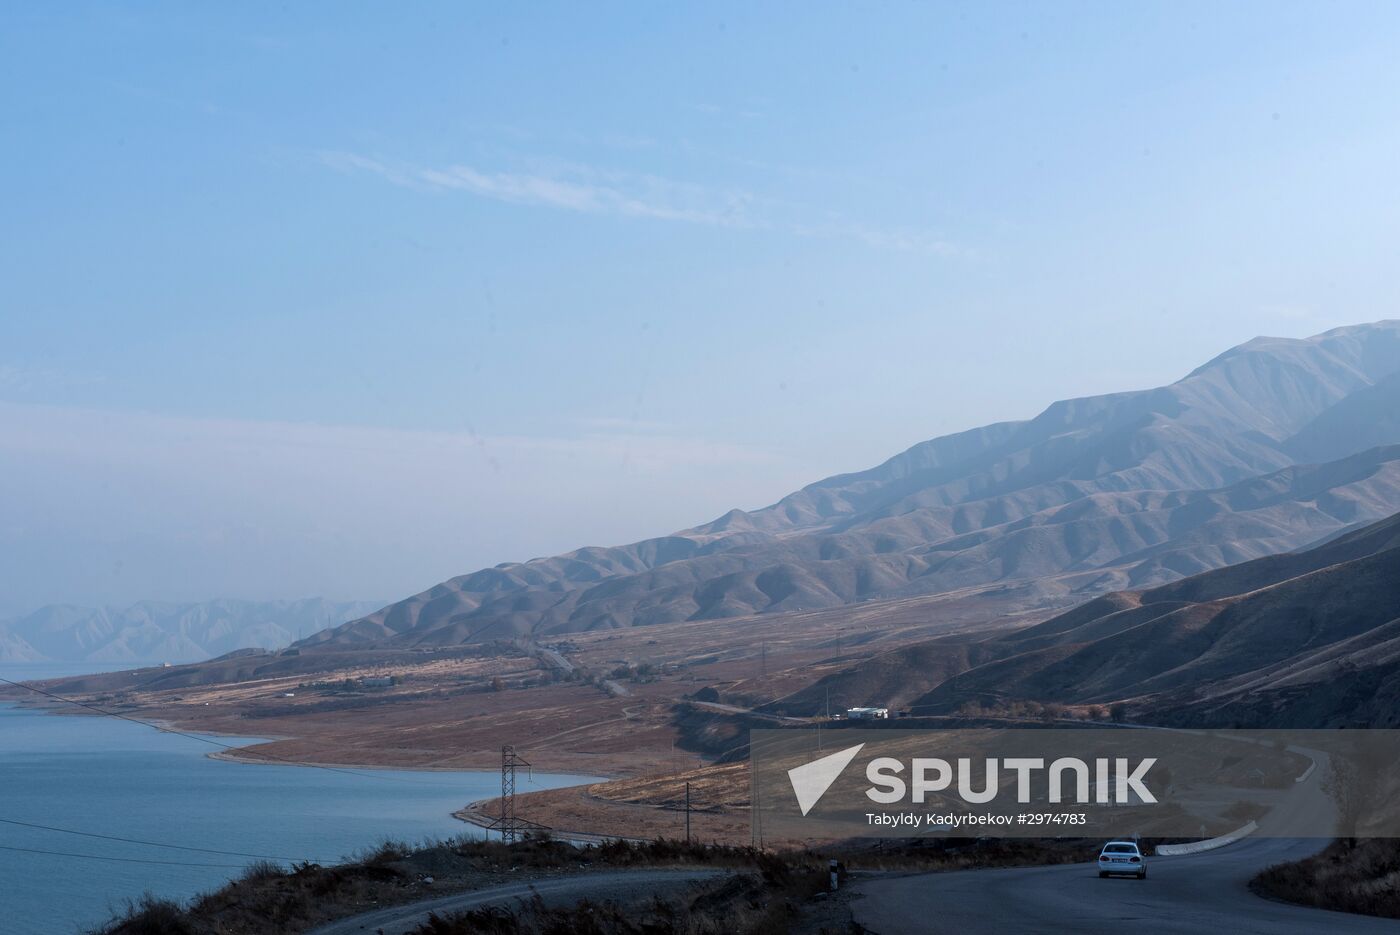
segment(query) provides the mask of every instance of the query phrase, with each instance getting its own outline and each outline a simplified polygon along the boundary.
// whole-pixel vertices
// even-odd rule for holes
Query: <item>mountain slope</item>
[[[1100,598],[1037,626],[978,643],[974,663],[912,702],[918,713],[949,713],[971,701],[995,707],[1019,700],[1070,703],[1103,703],[1126,700],[1160,720],[1286,726],[1368,723],[1375,727],[1400,724],[1400,514],[1302,552],[1269,557],[1203,574],[1145,591],[1120,593]],[[1369,700],[1359,706],[1358,690]]]
[[[281,648],[301,635],[357,617],[376,605],[359,602],[335,602],[318,599],[260,602],[228,600],[179,604],[144,601],[124,609],[50,605],[24,617],[0,623],[0,661],[124,662],[151,661],[184,662],[200,661],[241,648]]]
[[[1400,374],[1395,374],[1374,385],[1351,394],[1321,414],[1290,439],[1288,449],[1302,460],[1315,460],[1348,444],[1361,448],[1385,444],[1400,436]]]
[[[13,663],[26,663],[43,661],[44,657],[20,637],[6,632],[0,626],[0,662]]]
[[[1294,549],[1399,508],[1395,451],[1373,443],[1400,443],[1399,427],[1381,420],[1368,428],[1363,445],[1345,428],[1383,409],[1400,372],[1400,321],[1342,328],[1305,340],[1260,338],[1230,350],[1168,387],[1059,402],[1029,421],[1002,423],[925,442],[868,471],[828,478],[755,512],[733,511],[706,525],[625,547],[582,549],[566,555],[504,565],[465,575],[305,642],[332,648],[384,643],[409,646],[448,645],[506,637],[814,609],[865,601],[1032,582],[1027,602],[1063,605],[1079,595],[1125,587],[1143,587],[1259,556]]]

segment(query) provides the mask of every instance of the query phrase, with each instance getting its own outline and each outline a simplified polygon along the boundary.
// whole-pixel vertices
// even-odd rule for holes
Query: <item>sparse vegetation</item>
[[[180,905],[170,900],[160,899],[148,893],[135,902],[128,903],[127,908],[112,922],[101,930],[101,935],[195,935],[196,931],[191,925]]]
[[[797,920],[805,900],[826,888],[829,858],[869,869],[904,870],[950,870],[1081,861],[1092,855],[1092,842],[1070,840],[951,840],[895,842],[873,847],[772,851],[663,839],[640,842],[613,840],[585,846],[534,836],[516,844],[470,839],[426,843],[418,848],[388,840],[362,854],[356,862],[331,868],[309,863],[287,868],[261,861],[223,888],[181,905],[147,895],[94,935],[289,935],[365,910],[504,883],[591,870],[669,867],[708,867],[733,869],[737,873],[691,892],[684,900],[659,901],[626,911],[612,903],[586,902],[571,908],[546,910],[537,903],[518,910],[489,910],[436,919],[417,934],[591,932],[600,935],[736,935],[785,932]]]
[[[267,860],[257,860],[248,866],[240,879],[244,882],[251,883],[257,883],[275,879],[283,875],[285,871],[283,866],[275,861]]]
[[[1400,918],[1400,839],[1367,839],[1359,841],[1337,840],[1319,853],[1302,861],[1277,865],[1266,870],[1254,878],[1250,886],[1259,894],[1276,899],[1330,910],[1365,914],[1390,918]]]
[[[810,854],[776,856],[748,848],[717,847],[671,840],[643,842],[610,841],[590,846],[578,846],[543,836],[513,844],[464,838],[446,842],[428,842],[416,848],[402,841],[385,841],[361,854],[354,863],[333,867],[304,863],[288,869],[266,860],[252,864],[241,876],[216,892],[200,896],[183,905],[146,895],[94,935],[267,935],[299,932],[329,920],[379,906],[412,901],[433,895],[522,880],[523,875],[548,875],[593,869],[644,868],[664,866],[716,866],[751,872],[764,881],[784,867],[788,873],[817,874],[822,861]]]
[[[581,933],[585,935],[779,935],[790,930],[800,914],[800,905],[827,886],[827,874],[822,868],[806,863],[797,864],[780,857],[759,854],[752,871],[702,886],[685,896],[668,899],[657,897],[642,906],[584,900],[571,907],[547,907],[538,896],[520,909],[493,907],[442,917],[434,915],[412,935],[554,935],[558,933]]]
[[[408,857],[414,853],[414,849],[407,842],[385,839],[374,847],[357,855],[357,862],[371,867],[383,867]]]

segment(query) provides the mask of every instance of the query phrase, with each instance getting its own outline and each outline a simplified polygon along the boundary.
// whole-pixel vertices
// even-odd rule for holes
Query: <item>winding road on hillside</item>
[[[1248,890],[1248,882],[1266,867],[1307,857],[1328,844],[1327,839],[1297,836],[1316,833],[1320,816],[1330,826],[1335,810],[1323,786],[1330,759],[1325,752],[1294,746],[1293,751],[1306,754],[1312,763],[1258,823],[1265,836],[1253,836],[1216,849],[1188,855],[1148,857],[1148,879],[1100,878],[1094,863],[865,878],[854,886],[861,898],[850,903],[855,920],[876,935],[911,933],[1015,932],[1035,935],[1143,932],[1194,935],[1223,932],[1268,935],[1303,935],[1400,932],[1397,920],[1324,911],[1265,899]]]
[[[850,904],[856,921],[877,935],[989,932],[1090,934],[1136,932],[1175,935],[1228,932],[1267,935],[1349,935],[1353,933],[1396,933],[1400,928],[1396,920],[1337,913],[1266,900],[1247,889],[1249,879],[1272,864],[1304,858],[1328,843],[1322,840],[1258,838],[1197,855],[1149,858],[1149,879],[1116,878],[1100,879],[1093,864],[906,875],[865,879],[853,885],[861,897]]]
[[[443,915],[494,906],[513,907],[538,895],[548,906],[571,905],[582,899],[611,900],[623,903],[677,891],[694,883],[707,881],[725,875],[728,871],[713,869],[677,869],[665,870],[612,871],[581,873],[496,886],[375,910],[335,921],[312,930],[306,935],[407,935],[426,923],[432,913]]]

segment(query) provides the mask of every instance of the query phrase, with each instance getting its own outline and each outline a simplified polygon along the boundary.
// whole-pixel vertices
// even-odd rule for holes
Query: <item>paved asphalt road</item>
[[[1073,933],[1079,935],[1138,933],[1259,933],[1265,935],[1348,935],[1352,933],[1400,933],[1400,922],[1293,906],[1260,898],[1247,889],[1247,881],[1265,866],[1306,856],[1324,845],[1326,841],[1263,838],[1244,841],[1199,855],[1149,858],[1149,879],[1118,878],[1100,879],[1093,864],[911,875],[861,880],[853,889],[863,897],[850,902],[856,920],[877,935],[902,935],[906,933]]]
[[[494,905],[510,905],[538,893],[548,905],[572,904],[585,897],[596,900],[612,900],[622,903],[671,891],[698,882],[724,875],[726,870],[655,870],[595,872],[497,886],[374,911],[336,921],[313,930],[307,935],[376,935],[381,931],[386,935],[404,935],[427,921],[431,913],[443,914]]]
[[[1267,900],[1248,891],[1248,881],[1266,867],[1307,857],[1329,842],[1310,836],[1320,825],[1331,828],[1335,809],[1323,787],[1329,761],[1325,752],[1296,748],[1313,759],[1314,767],[1270,803],[1270,812],[1259,820],[1260,834],[1212,851],[1173,857],[1150,857],[1147,880],[1119,877],[1099,879],[1095,864],[1085,864],[873,878],[856,883],[854,891],[864,897],[850,903],[856,920],[877,935],[912,933],[1071,933],[1085,935],[1136,933],[1259,933],[1263,935],[1347,935],[1351,933],[1400,933],[1399,921],[1319,910]]]

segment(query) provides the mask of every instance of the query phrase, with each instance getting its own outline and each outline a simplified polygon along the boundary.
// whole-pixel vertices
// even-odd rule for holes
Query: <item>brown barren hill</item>
[[[1330,330],[1307,340],[1260,338],[1230,350],[1167,387],[1056,402],[1030,420],[1000,423],[923,442],[869,470],[826,478],[757,511],[733,511],[709,523],[621,547],[596,547],[468,573],[302,642],[302,648],[440,647],[528,636],[537,639],[597,630],[800,612],[931,595],[1018,589],[1021,609],[1068,605],[1107,591],[1148,588],[1212,569],[1293,550],[1395,512],[1400,500],[1400,429],[1386,407],[1400,407],[1400,320]],[[1369,426],[1363,434],[1348,430],[1360,421]]]
[[[1024,701],[1084,706],[1128,702],[1140,716],[1173,722],[1283,726],[1365,725],[1380,728],[1400,721],[1400,521],[1400,514],[1305,551],[1256,560],[1146,591],[1100,598],[1037,626],[986,639],[995,657],[946,679],[911,705],[919,713],[949,713],[972,701],[991,707]],[[912,656],[937,644],[895,651]]]

